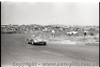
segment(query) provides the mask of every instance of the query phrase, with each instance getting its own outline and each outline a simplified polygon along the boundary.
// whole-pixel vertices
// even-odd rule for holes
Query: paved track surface
[[[25,35],[23,34],[2,34],[1,37],[1,64],[4,65],[12,65],[15,61],[15,63],[22,62],[36,62],[40,63],[47,62],[84,62],[99,63],[99,47],[97,46],[72,46],[60,44],[53,44],[47,43],[47,46],[35,45],[27,44],[25,40]]]

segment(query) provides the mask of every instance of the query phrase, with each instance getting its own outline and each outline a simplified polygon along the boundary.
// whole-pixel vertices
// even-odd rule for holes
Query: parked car
[[[27,43],[30,44],[34,44],[32,45],[36,44],[39,44],[46,45],[46,40],[42,38],[40,38],[37,36],[34,35],[28,38],[27,39]]]

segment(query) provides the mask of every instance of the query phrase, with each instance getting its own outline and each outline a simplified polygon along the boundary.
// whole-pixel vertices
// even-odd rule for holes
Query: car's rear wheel
[[[27,44],[29,44],[29,41],[27,39]]]

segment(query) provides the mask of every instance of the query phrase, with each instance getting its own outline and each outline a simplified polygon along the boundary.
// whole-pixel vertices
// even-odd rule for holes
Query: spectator
[[[52,32],[53,38],[55,35],[55,30],[53,28]]]

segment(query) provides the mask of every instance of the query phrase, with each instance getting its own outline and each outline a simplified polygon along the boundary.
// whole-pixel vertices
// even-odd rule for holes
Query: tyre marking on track
[[[25,58],[30,60],[31,58],[27,56],[25,56]]]
[[[64,55],[52,52],[44,50],[42,51],[40,52],[42,52],[55,55],[58,56],[64,56]]]

